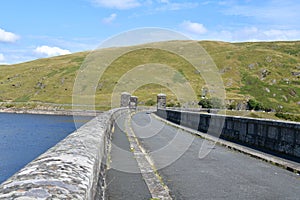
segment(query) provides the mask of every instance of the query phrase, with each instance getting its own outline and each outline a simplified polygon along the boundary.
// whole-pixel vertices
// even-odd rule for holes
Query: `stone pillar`
[[[157,109],[166,109],[166,95],[164,94],[158,94],[157,97]]]
[[[128,107],[129,105],[131,94],[126,92],[123,92],[121,95],[121,99],[120,106],[123,107]]]
[[[129,108],[132,109],[136,109],[137,107],[138,101],[138,97],[134,96],[132,96],[130,97]]]

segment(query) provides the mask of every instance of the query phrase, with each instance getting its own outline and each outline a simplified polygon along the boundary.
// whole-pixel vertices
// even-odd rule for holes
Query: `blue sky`
[[[177,0],[42,0],[2,0],[1,4],[0,21],[0,64],[11,64],[46,57],[94,49],[106,39],[122,32],[138,28],[149,27],[165,28],[180,32],[196,40],[219,40],[231,42],[252,41],[295,40],[300,40],[300,4],[299,0],[202,0],[189,0],[185,1]]]

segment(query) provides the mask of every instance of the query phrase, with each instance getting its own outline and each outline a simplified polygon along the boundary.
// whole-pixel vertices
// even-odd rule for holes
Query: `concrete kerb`
[[[138,164],[140,171],[149,190],[153,199],[173,200],[172,199],[171,195],[170,197],[169,188],[163,182],[159,175],[159,174],[155,166],[153,161],[144,148],[143,148],[133,130],[130,124],[132,115],[136,113],[135,112],[131,112],[129,116],[127,116],[126,123],[126,134],[132,150],[133,148],[133,153],[136,160]]]
[[[278,166],[287,170],[295,173],[300,174],[300,164],[297,164],[284,159],[279,158],[271,155],[262,153],[263,152],[256,151],[250,148],[231,142],[203,133],[200,132],[193,129],[182,126],[179,125],[162,118],[152,113],[151,115],[155,117],[157,119],[169,125],[187,132],[197,136],[203,139],[215,142],[219,145],[227,148],[250,156]]]
[[[99,115],[73,133],[30,163],[6,181],[0,185],[0,199],[14,199],[18,200],[25,199],[78,199],[91,200],[96,198],[99,199],[104,199],[104,188],[105,184],[99,179],[104,179],[104,168],[101,166],[105,160],[113,122],[119,115],[128,110],[124,108],[122,109],[116,109],[105,112]]]

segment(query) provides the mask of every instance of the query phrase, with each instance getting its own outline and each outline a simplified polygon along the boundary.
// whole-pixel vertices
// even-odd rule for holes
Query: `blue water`
[[[27,164],[63,139],[76,130],[73,117],[71,116],[43,115],[19,114],[14,114],[0,113],[0,184],[22,168]],[[79,127],[91,119],[91,117],[76,117],[76,126]]]

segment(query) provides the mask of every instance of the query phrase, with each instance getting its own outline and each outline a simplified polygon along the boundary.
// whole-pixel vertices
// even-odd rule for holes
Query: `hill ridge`
[[[276,109],[280,109],[287,112],[299,113],[300,109],[300,41],[256,42],[231,43],[220,41],[198,41],[208,53],[216,64],[223,79],[226,89],[228,104],[235,104],[239,102],[244,102],[250,99],[254,99],[271,108]],[[26,102],[48,102],[60,104],[72,104],[72,90],[77,71],[90,51],[85,51],[62,56],[40,59],[12,65],[1,65],[0,84],[0,100],[3,102],[22,102],[21,106],[26,107]],[[142,64],[151,59],[156,59],[156,61],[167,60],[188,79],[199,97],[199,101],[205,83],[188,64],[168,53],[157,50],[149,49],[132,52],[116,60],[112,65],[105,73],[98,86],[96,96],[96,101],[99,105],[98,109],[108,109],[110,106],[110,99],[106,97],[111,93],[116,80],[114,77],[119,77],[120,65],[125,70],[138,64]],[[137,90],[135,95],[140,96],[140,102],[149,104],[151,101],[155,101],[155,94],[162,91],[168,94],[169,102],[176,106],[177,101],[175,95],[168,90],[157,85],[147,85]],[[143,61],[136,58],[139,54],[143,56]]]

